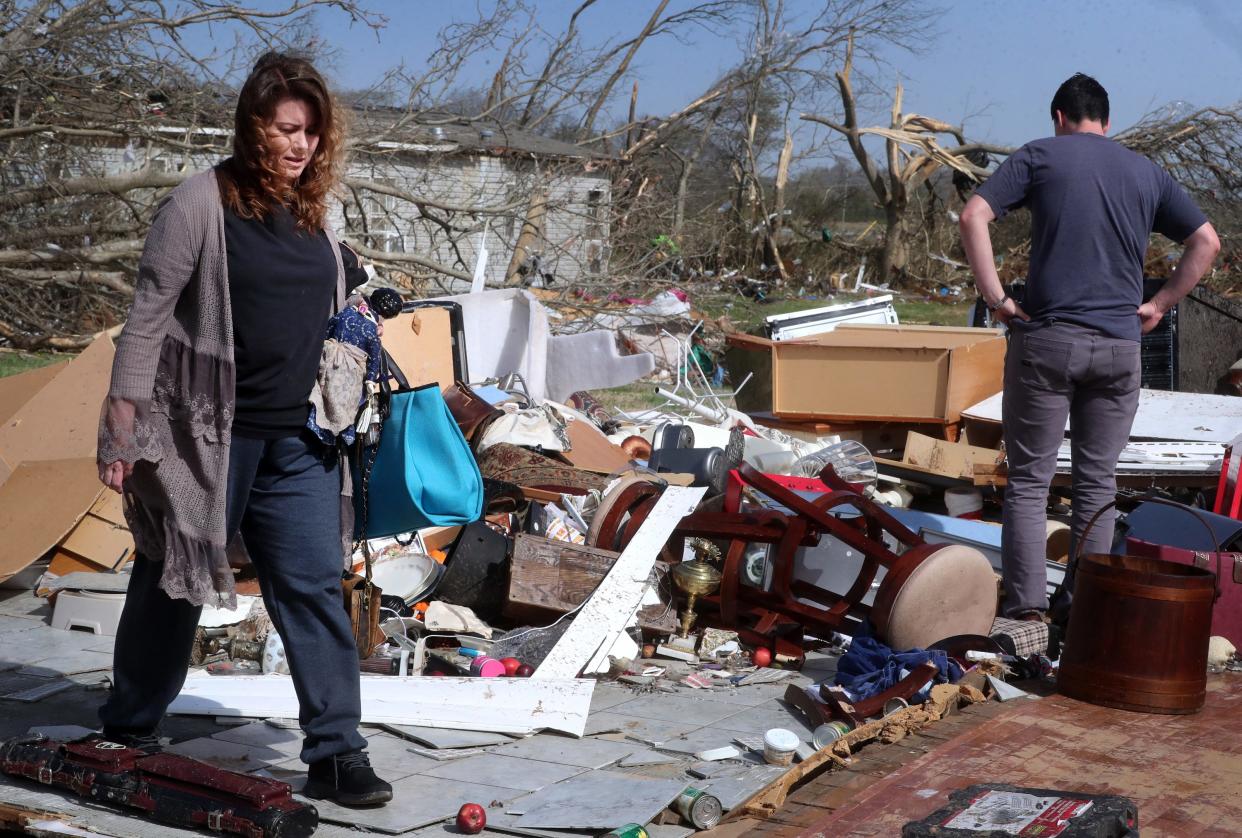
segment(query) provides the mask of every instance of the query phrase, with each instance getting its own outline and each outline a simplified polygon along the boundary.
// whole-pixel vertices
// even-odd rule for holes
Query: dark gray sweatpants
[[[1060,322],[1035,325],[1017,325],[1012,331],[1004,369],[1003,430],[1008,462],[1008,480],[1004,497],[1002,540],[1003,573],[1006,596],[1004,611],[1009,617],[1030,609],[1046,609],[1046,510],[1048,494],[1067,417],[1071,426],[1073,499],[1072,550],[1092,516],[1116,497],[1116,462],[1129,437],[1138,402],[1140,375],[1140,345],[1135,341],[1110,338],[1091,328]],[[1086,552],[1108,553],[1112,545],[1115,516],[1107,513],[1090,533]]]
[[[258,574],[267,610],[283,641],[300,707],[300,722],[305,735],[301,757],[307,763],[366,746],[359,732],[360,698],[358,657],[341,595],[340,486],[339,467],[318,441],[306,433],[298,437],[270,440],[232,438],[228,476],[227,521],[229,535],[240,530]],[[115,733],[148,733],[154,730],[183,685],[201,608],[168,597],[158,586],[162,564],[137,556],[115,645],[114,690],[99,714],[106,728]]]

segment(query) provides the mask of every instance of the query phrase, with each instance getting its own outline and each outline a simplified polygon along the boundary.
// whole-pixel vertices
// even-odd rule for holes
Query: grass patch
[[[17,374],[64,360],[68,360],[70,356],[65,354],[57,353],[24,352],[18,351],[0,350],[0,377],[5,377]]]

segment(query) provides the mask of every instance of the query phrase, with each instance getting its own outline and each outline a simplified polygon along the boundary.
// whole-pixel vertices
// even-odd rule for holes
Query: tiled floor
[[[338,827],[357,825],[383,833],[420,836],[444,833],[443,825],[430,825],[455,813],[462,801],[489,804],[498,818],[517,800],[567,781],[605,777],[617,800],[626,801],[646,782],[693,784],[721,797],[728,809],[752,795],[786,769],[762,766],[752,753],[712,765],[713,775],[707,779],[686,773],[697,761],[696,751],[728,745],[739,735],[759,736],[775,724],[809,735],[793,712],[778,702],[785,683],[712,691],[675,688],[673,693],[636,691],[622,685],[599,683],[592,704],[603,709],[592,713],[592,720],[613,719],[603,726],[621,732],[580,739],[549,734],[516,740],[501,736],[495,745],[434,750],[391,732],[367,729],[369,755],[380,774],[394,783],[397,795],[389,806],[373,809],[343,809],[321,801],[317,804],[328,834]],[[198,736],[176,738],[171,750],[242,772],[261,770],[301,790],[305,768],[296,757],[301,745],[301,732],[258,721],[221,727],[204,718]],[[41,723],[93,721],[93,713],[74,712],[65,716],[49,707],[37,715]],[[650,751],[649,738],[661,740],[663,754],[623,767],[617,763],[637,752]],[[52,795],[58,805],[90,822],[90,815],[67,795]],[[513,814],[510,825],[533,835],[577,835],[521,827],[521,818]],[[62,640],[61,633],[35,623],[40,642]],[[0,777],[0,803],[16,792]],[[0,625],[37,618],[0,617]],[[786,683],[804,683],[806,679],[793,674]],[[673,825],[667,825],[669,835],[677,834]]]
[[[875,783],[856,789],[808,828],[766,833],[811,838],[900,835],[904,823],[920,820],[947,803],[947,792],[977,783],[996,783],[1126,796],[1138,803],[1141,833],[1144,837],[1211,838],[1242,835],[1242,728],[1237,724],[1242,708],[1242,674],[1211,676],[1206,709],[1192,716],[1157,716],[1105,709],[1054,695],[1036,701],[1024,700],[1010,703],[1000,715],[949,740]]]

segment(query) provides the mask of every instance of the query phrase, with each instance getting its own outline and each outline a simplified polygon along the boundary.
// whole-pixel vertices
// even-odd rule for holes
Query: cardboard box
[[[400,315],[384,323],[383,344],[390,356],[401,369],[412,388],[436,382],[442,391],[447,390],[458,380],[469,381],[469,373],[461,304],[448,300],[425,300],[414,302],[406,302]]]
[[[802,420],[879,421],[942,424],[956,424],[963,410],[1001,390],[1006,342],[997,330],[927,326],[883,326],[853,325],[804,341],[772,343],[772,413],[781,418]]]
[[[58,559],[63,566],[67,559],[78,559],[92,566],[96,570],[115,571],[132,559],[135,551],[134,541],[123,516],[121,496],[105,488],[90,510],[61,542],[49,571],[58,575],[64,575],[56,567]]]
[[[129,537],[112,498],[97,506],[105,489],[99,481],[95,459],[98,419],[108,386],[114,350],[110,338],[103,335],[73,360],[0,380],[0,534],[0,581],[13,576],[64,542],[95,507],[99,511],[78,535],[76,545],[90,560],[107,555],[114,566],[124,548],[120,543]]]
[[[748,414],[767,413],[772,410],[772,347],[775,342],[769,339],[745,334],[734,333],[726,335],[724,364],[729,373],[730,383],[735,390],[749,374],[750,377],[737,393],[734,400],[737,409]]]

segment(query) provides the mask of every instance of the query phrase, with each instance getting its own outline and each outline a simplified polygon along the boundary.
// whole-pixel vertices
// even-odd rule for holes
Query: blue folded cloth
[[[912,699],[910,703],[920,703],[928,699],[931,685],[957,682],[963,675],[961,667],[950,659],[945,652],[914,649],[898,652],[869,635],[861,634],[854,638],[847,652],[839,659],[834,683],[845,690],[852,702],[856,703],[879,694],[892,687],[917,667],[928,661],[935,663],[939,670],[937,676]]]
[[[378,330],[378,320],[363,297],[355,294],[348,299],[345,307],[328,321],[325,339],[356,347],[366,354],[365,381],[379,381],[381,372],[382,346]],[[352,424],[340,430],[339,434],[322,426],[313,397],[306,426],[326,445],[333,446],[339,440],[347,445],[354,443],[356,429]],[[358,412],[367,397],[363,383],[346,376],[342,381],[348,382],[349,386],[339,385],[351,393],[353,405],[340,405]],[[321,398],[335,398],[337,389],[329,386],[326,393],[321,385]],[[326,375],[321,364],[320,376]],[[327,375],[333,375],[333,370],[327,370]]]

